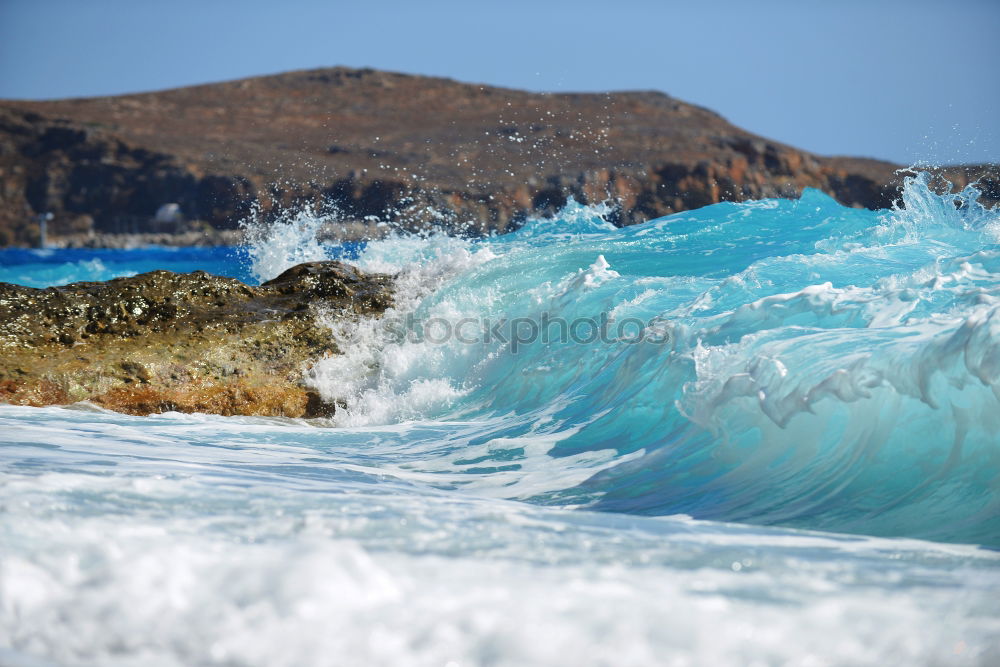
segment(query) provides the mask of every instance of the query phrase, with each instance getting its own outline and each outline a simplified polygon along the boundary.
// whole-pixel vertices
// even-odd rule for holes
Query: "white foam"
[[[472,242],[445,236],[418,237],[395,235],[387,239],[370,242],[355,263],[364,270],[395,273],[394,306],[379,317],[344,324],[340,318],[332,317],[327,321],[343,353],[317,361],[308,372],[309,381],[325,401],[341,406],[334,418],[339,426],[382,424],[419,418],[439,413],[463,393],[462,378],[468,360],[461,353],[471,354],[471,350],[443,346],[429,340],[408,340],[407,320],[421,305],[424,299],[450,280],[493,259],[495,255],[487,248],[476,247]],[[427,314],[428,318],[439,317],[454,321],[459,317],[452,304],[445,301]]]
[[[218,490],[199,499],[216,504],[212,513],[189,515],[184,503],[171,502],[166,480],[164,502],[147,515],[66,517],[48,512],[53,499],[29,492],[0,492],[8,509],[3,536],[19,535],[0,554],[0,659],[10,665],[186,665],[202,663],[307,667],[335,662],[346,665],[457,664],[519,665],[661,664],[667,655],[677,664],[807,663],[817,655],[832,664],[881,664],[897,661],[987,664],[1000,658],[993,639],[999,631],[997,554],[966,547],[749,528],[678,518],[654,519],[603,516],[527,507],[500,501],[369,494],[315,497],[316,502],[303,508],[282,494],[227,497]],[[84,475],[59,484],[74,493],[115,500],[100,476]],[[154,504],[157,497],[141,490],[136,498]]]

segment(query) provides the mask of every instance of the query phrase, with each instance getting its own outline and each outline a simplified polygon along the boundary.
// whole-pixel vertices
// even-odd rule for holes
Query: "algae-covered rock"
[[[322,315],[344,318],[379,315],[392,303],[390,276],[363,273],[337,261],[301,263],[259,287],[199,271],[187,274],[159,271],[102,282],[86,282],[42,289],[0,283],[0,402],[37,406],[87,401],[129,414],[147,414],[172,410],[230,415],[319,416],[332,412],[303,382],[304,371],[318,358],[339,352],[328,327],[318,321]]]

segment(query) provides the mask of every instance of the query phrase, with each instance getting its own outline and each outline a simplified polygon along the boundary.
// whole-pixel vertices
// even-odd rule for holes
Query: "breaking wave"
[[[975,188],[944,194],[934,192],[923,173],[907,178],[900,207],[879,212],[845,208],[817,190],[806,190],[801,199],[719,204],[623,229],[606,222],[607,209],[571,203],[555,218],[534,220],[515,233],[481,240],[399,235],[368,243],[352,261],[361,268],[398,274],[398,304],[384,318],[339,330],[345,355],[320,360],[311,371],[312,382],[326,400],[339,403],[338,425],[359,428],[398,422],[413,423],[406,446],[424,453],[418,467],[436,486],[463,487],[533,502],[648,515],[688,514],[693,517],[880,535],[901,535],[1000,545],[1000,258],[998,213],[980,204]],[[538,336],[512,345],[510,322],[523,322],[523,332],[557,320],[578,329],[625,322],[661,333],[655,342]],[[562,470],[539,482],[537,469]]]

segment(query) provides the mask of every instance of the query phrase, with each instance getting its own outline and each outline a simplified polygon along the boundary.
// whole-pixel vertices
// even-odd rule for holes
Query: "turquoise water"
[[[1000,653],[1000,215],[978,204],[975,190],[937,196],[920,176],[908,182],[900,210],[875,212],[845,208],[815,190],[798,199],[720,204],[619,230],[603,220],[604,208],[570,204],[555,219],[532,221],[516,233],[482,240],[396,236],[343,250],[315,242],[316,221],[299,218],[258,232],[248,250],[105,251],[105,255],[0,253],[0,279],[39,285],[78,279],[81,265],[100,260],[100,279],[153,268],[205,269],[250,280],[265,280],[298,261],[338,254],[362,268],[398,274],[397,307],[380,319],[333,326],[347,354],[316,361],[308,380],[327,399],[344,405],[332,420],[301,421],[169,414],[137,419],[93,409],[0,407],[0,642],[4,664],[332,664],[553,664],[996,664]]]
[[[247,247],[159,247],[153,246],[130,249],[42,249],[0,248],[0,281],[34,287],[46,287],[74,282],[101,281],[161,269],[167,269],[178,272],[206,271],[213,274],[236,278],[249,283],[259,282],[260,278],[254,271],[254,262]],[[349,243],[340,246],[323,248],[324,258],[354,258],[362,244]]]
[[[223,247],[199,247],[183,248],[149,247],[125,250],[105,249],[0,249],[0,281],[36,287],[45,287],[73,282],[100,281],[165,268],[180,272],[203,270],[248,281],[252,277],[245,264],[239,261],[239,249]]]

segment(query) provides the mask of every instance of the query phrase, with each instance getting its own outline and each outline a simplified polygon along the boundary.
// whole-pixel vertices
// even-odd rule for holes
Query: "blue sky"
[[[1000,75],[1000,3],[996,0],[890,0],[694,2],[619,0],[468,2],[397,2],[170,0],[0,0],[0,97],[32,99],[113,94],[149,90],[330,65],[367,66],[542,91],[656,89],[715,110],[750,131],[823,154],[863,155],[908,163],[1000,162]]]

